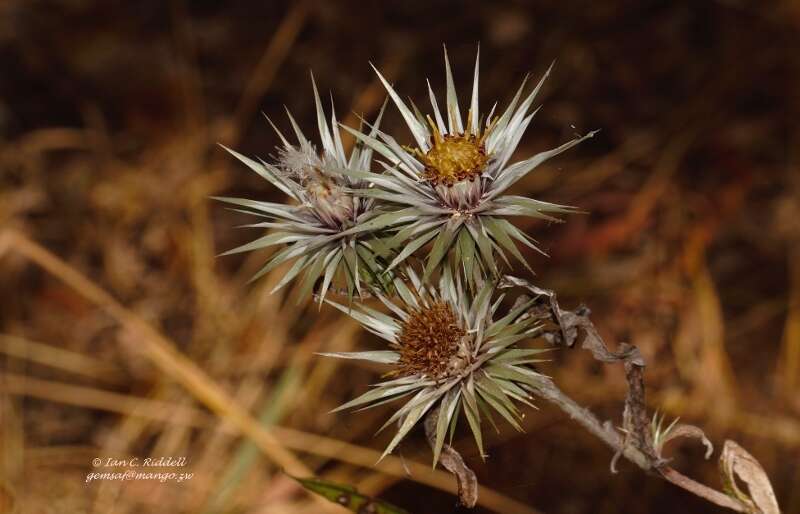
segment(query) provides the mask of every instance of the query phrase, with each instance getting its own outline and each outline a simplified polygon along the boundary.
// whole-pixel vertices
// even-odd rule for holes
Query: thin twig
[[[623,439],[617,431],[613,429],[609,422],[603,423],[587,408],[582,406],[564,393],[548,378],[542,377],[536,391],[538,396],[554,405],[563,411],[592,434],[600,439],[615,451],[621,451],[624,457],[644,470],[648,470],[652,468],[648,457],[632,445],[623,445]]]
[[[568,414],[571,418],[605,443],[613,450],[645,471],[655,471],[668,481],[694,494],[720,506],[740,512],[746,512],[739,502],[724,494],[689,478],[667,465],[654,466],[651,458],[631,444],[624,444],[623,439],[609,422],[603,423],[588,409],[583,407],[564,393],[550,379],[542,379],[537,390],[538,395]]]
[[[750,512],[749,507],[742,501],[689,478],[667,465],[667,461],[661,457],[661,448],[655,448],[645,403],[644,376],[645,362],[637,348],[627,344],[620,344],[617,353],[610,350],[589,318],[590,310],[583,305],[574,311],[560,309],[555,293],[537,287],[524,280],[509,276],[504,278],[501,287],[521,287],[532,293],[537,301],[531,309],[529,314],[548,324],[542,336],[553,344],[570,348],[580,342],[581,347],[591,352],[595,359],[607,363],[620,362],[624,364],[628,388],[623,415],[624,439],[610,422],[603,423],[588,409],[583,407],[560,390],[549,378],[541,377],[534,393],[559,408],[614,450],[615,454],[611,462],[611,471],[615,472],[615,463],[619,457],[624,457],[646,471],[654,471],[668,481],[712,503],[739,512]],[[687,427],[686,433],[699,434],[707,442],[701,430],[694,427]]]

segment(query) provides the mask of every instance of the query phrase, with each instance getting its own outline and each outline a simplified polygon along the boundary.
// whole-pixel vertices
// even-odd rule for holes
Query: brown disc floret
[[[450,305],[443,300],[434,300],[429,306],[410,311],[409,316],[402,326],[397,345],[401,356],[396,373],[406,376],[411,375],[424,375],[438,380],[450,375],[456,370],[463,368],[464,358],[463,339],[467,334]]]

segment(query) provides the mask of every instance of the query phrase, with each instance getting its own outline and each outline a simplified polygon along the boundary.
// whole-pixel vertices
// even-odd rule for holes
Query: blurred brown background
[[[327,413],[374,381],[381,370],[318,358],[313,353],[379,345],[330,309],[300,306],[288,294],[267,295],[278,273],[254,284],[245,283],[266,255],[214,257],[257,234],[230,227],[249,221],[207,199],[213,193],[279,200],[279,194],[215,146],[218,141],[266,158],[278,140],[258,111],[288,129],[282,105],[290,108],[309,135],[315,132],[309,72],[335,97],[339,118],[356,125],[355,112],[372,117],[385,97],[367,63],[371,61],[420,106],[427,104],[425,77],[443,94],[442,43],[447,43],[461,95],[468,95],[476,44],[482,44],[481,105],[508,102],[526,72],[537,78],[554,58],[558,63],[539,100],[545,105],[518,149],[520,156],[555,145],[576,133],[600,127],[600,135],[537,170],[516,187],[519,193],[582,207],[591,213],[556,226],[519,222],[550,251],[550,259],[530,254],[538,285],[556,290],[567,308],[586,302],[606,340],[636,343],[647,358],[648,404],[668,416],[701,425],[719,448],[725,438],[735,439],[765,465],[785,513],[800,512],[800,133],[800,5],[792,1],[624,1],[384,2],[40,1],[4,0],[0,5],[0,394],[0,513],[281,513],[325,511],[280,471],[281,467],[357,486],[419,514],[456,512],[450,476],[430,470],[430,453],[417,430],[399,452],[414,474],[407,478],[399,457],[375,468],[376,453],[388,435],[372,436],[393,406],[360,413]],[[616,476],[607,472],[611,452],[555,410],[544,406],[528,415],[525,434],[505,425],[490,437],[488,462],[478,460],[468,433],[457,442],[489,491],[475,513],[722,512],[626,463]],[[580,402],[619,424],[625,385],[622,370],[576,352],[562,352],[544,370]],[[94,457],[187,456],[192,478],[183,482],[85,480]],[[693,441],[673,444],[674,467],[718,487],[717,467]],[[393,109],[383,126],[400,136],[410,136]]]

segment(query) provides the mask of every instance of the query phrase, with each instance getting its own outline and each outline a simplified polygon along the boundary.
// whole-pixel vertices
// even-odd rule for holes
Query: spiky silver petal
[[[225,149],[293,200],[295,205],[290,205],[239,198],[221,197],[215,198],[237,206],[236,210],[257,216],[266,220],[247,227],[272,229],[270,233],[251,242],[228,251],[224,255],[255,250],[280,245],[287,245],[272,255],[253,279],[260,277],[284,262],[295,261],[273,290],[278,290],[302,273],[303,279],[299,296],[303,299],[321,280],[318,295],[322,300],[333,283],[338,280],[344,284],[350,297],[356,292],[360,293],[364,280],[374,287],[384,271],[385,265],[378,262],[374,251],[375,239],[367,232],[354,233],[350,229],[369,220],[374,214],[373,207],[374,200],[357,195],[353,191],[367,187],[364,181],[346,172],[369,169],[374,150],[360,143],[346,157],[333,107],[329,126],[312,75],[312,83],[322,150],[318,150],[305,136],[287,108],[287,113],[297,139],[297,145],[291,144],[270,120],[282,143],[273,162],[256,161],[227,148]],[[377,134],[383,108],[368,135],[372,138]]]
[[[379,383],[366,393],[336,409],[367,408],[402,398],[411,398],[391,416],[383,428],[395,422],[399,423],[399,429],[385,450],[383,456],[391,452],[420,419],[438,407],[434,453],[434,464],[438,460],[448,429],[451,437],[458,417],[464,413],[480,452],[483,456],[481,420],[488,417],[493,425],[491,411],[498,413],[519,431],[522,415],[513,400],[530,405],[530,391],[541,377],[531,366],[546,349],[518,348],[517,343],[535,336],[541,327],[537,321],[525,313],[535,300],[523,302],[502,316],[498,314],[503,297],[492,283],[484,283],[474,295],[463,288],[460,278],[445,270],[437,287],[430,286],[409,269],[407,282],[395,278],[395,287],[399,300],[394,301],[381,294],[377,296],[390,311],[388,315],[360,304],[352,307],[327,301],[354,318],[368,330],[388,342],[389,350],[322,354],[333,357],[366,360],[392,366],[387,380]]]
[[[423,118],[417,109],[410,109],[379,71],[375,70],[411,131],[417,148],[403,147],[391,136],[379,130],[373,135],[350,131],[388,161],[382,163],[385,173],[359,173],[355,176],[373,183],[373,188],[359,192],[392,205],[406,214],[395,225],[396,235],[391,243],[401,249],[390,265],[390,269],[397,266],[418,249],[432,242],[425,269],[425,277],[445,263],[457,265],[472,284],[474,275],[498,275],[497,254],[507,263],[506,251],[528,267],[516,244],[521,243],[538,251],[534,241],[504,218],[511,216],[525,216],[553,220],[552,214],[575,212],[574,208],[506,194],[507,189],[540,164],[595,134],[591,132],[557,147],[512,164],[510,160],[523,134],[537,112],[531,110],[532,102],[549,73],[549,69],[533,90],[521,101],[525,81],[501,116],[494,117],[494,107],[484,121],[478,107],[479,53],[476,58],[472,94],[466,122],[461,117],[449,61],[445,50],[447,92],[445,117],[439,109],[435,94],[428,84],[433,117]]]

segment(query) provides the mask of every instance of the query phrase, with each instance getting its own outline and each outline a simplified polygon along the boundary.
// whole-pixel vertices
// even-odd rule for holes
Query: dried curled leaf
[[[438,433],[444,434],[442,430],[437,430],[440,409],[436,409],[427,416],[425,422],[425,430],[428,441],[438,458],[438,462],[442,464],[445,468],[456,477],[458,485],[458,495],[460,503],[466,507],[472,508],[476,505],[478,497],[478,484],[476,475],[465,463],[460,454],[449,445],[442,442],[443,436],[437,437]]]
[[[590,319],[590,310],[583,305],[574,311],[560,309],[555,292],[540,288],[525,280],[510,276],[504,276],[500,288],[520,287],[532,294],[533,306],[528,310],[531,316],[546,323],[549,327],[541,335],[553,345],[570,348],[579,342],[582,348],[590,352],[596,360],[606,363],[623,363],[628,384],[628,392],[625,400],[622,431],[625,435],[610,464],[611,473],[616,473],[616,463],[630,444],[648,457],[655,466],[662,464],[654,451],[646,411],[644,381],[645,362],[637,347],[624,343],[619,344],[616,352],[609,349]]]
[[[698,439],[702,442],[706,449],[705,455],[705,459],[709,459],[713,453],[713,445],[710,440],[706,437],[702,429],[696,426],[678,423],[679,418],[677,418],[665,428],[662,427],[663,420],[663,416],[659,417],[657,412],[653,417],[651,424],[651,430],[653,445],[656,455],[663,460],[663,449],[671,440],[683,437],[688,437]]]
[[[780,514],[779,506],[770,482],[763,468],[755,458],[744,449],[732,440],[726,440],[720,459],[720,468],[726,491],[729,495],[744,505],[748,512],[755,514]],[[737,477],[748,486],[749,495],[743,492],[737,484]]]
[[[662,456],[663,448],[670,440],[680,437],[690,437],[700,439],[706,447],[706,458],[710,457],[713,447],[700,428],[689,425],[678,424],[676,420],[664,429],[658,414],[648,422],[646,411],[644,380],[645,362],[637,348],[624,343],[619,344],[616,352],[609,349],[589,318],[590,311],[582,306],[574,311],[560,309],[554,292],[537,287],[522,279],[504,276],[500,288],[523,287],[532,295],[530,299],[520,299],[519,304],[528,306],[527,315],[545,324],[542,336],[553,345],[570,348],[579,343],[582,348],[590,351],[596,360],[608,363],[623,362],[628,387],[623,414],[622,439],[609,423],[602,423],[589,412],[561,393],[550,380],[541,380],[535,392],[541,397],[557,405],[616,450],[611,463],[611,471],[615,472],[615,465],[619,458],[624,456],[646,470],[654,469],[666,480],[717,505],[739,512],[755,514],[780,514],[771,485],[762,467],[752,456],[732,441],[726,442],[720,461],[727,494],[713,489],[682,474],[670,467]],[[748,486],[749,496],[741,491],[736,484],[736,477]]]
[[[355,488],[347,485],[342,485],[314,478],[302,478],[292,477],[306,489],[317,494],[358,514],[410,514],[409,512],[386,502],[363,495],[357,492]]]

